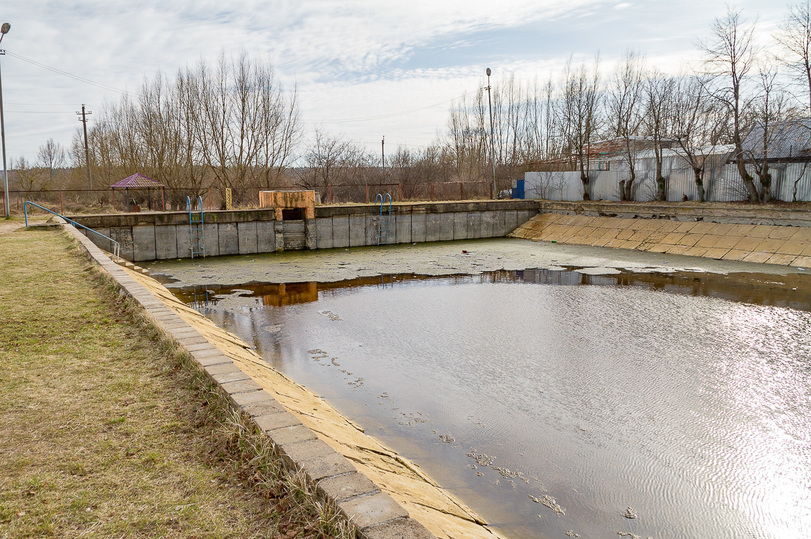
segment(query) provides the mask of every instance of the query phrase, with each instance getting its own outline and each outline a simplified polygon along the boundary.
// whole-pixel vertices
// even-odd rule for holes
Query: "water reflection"
[[[260,297],[263,305],[280,306],[317,301],[319,294],[329,294],[331,290],[345,293],[350,290],[366,287],[386,288],[399,284],[432,280],[447,284],[476,283],[524,283],[566,285],[589,285],[634,287],[685,295],[722,298],[738,302],[787,307],[811,312],[811,280],[809,276],[792,274],[783,276],[737,273],[728,275],[684,272],[623,272],[613,275],[592,275],[576,272],[577,268],[568,268],[564,270],[532,269],[513,271],[502,270],[478,274],[436,277],[413,274],[384,275],[327,283],[305,282],[280,284],[264,283],[248,283],[237,286],[184,286],[172,289],[176,296],[190,304],[216,302],[218,297],[229,296],[238,291],[244,297]]]
[[[344,284],[249,285],[208,289],[209,302],[201,309],[219,324],[241,335],[277,368],[321,394],[368,430],[414,460],[506,534],[516,537],[564,537],[569,530],[583,537],[609,537],[624,533],[647,537],[811,537],[811,311],[807,285],[780,277],[635,274],[607,276],[535,269],[433,279],[407,275],[359,280]],[[194,290],[181,292],[188,302]],[[629,507],[638,518],[625,518]]]

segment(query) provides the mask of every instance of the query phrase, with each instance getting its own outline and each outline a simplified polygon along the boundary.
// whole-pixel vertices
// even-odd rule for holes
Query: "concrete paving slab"
[[[364,539],[430,539],[435,537],[422,525],[412,519],[403,519],[389,522],[362,531],[361,536]]]
[[[359,473],[350,473],[338,476],[325,478],[318,481],[316,486],[319,493],[331,500],[338,502],[359,496],[374,494],[381,490],[370,480],[365,476]]]
[[[383,524],[399,518],[406,518],[409,514],[400,506],[387,494],[381,492],[370,496],[365,496],[344,501],[338,503],[338,507],[341,512],[362,531],[367,528],[374,526]]]

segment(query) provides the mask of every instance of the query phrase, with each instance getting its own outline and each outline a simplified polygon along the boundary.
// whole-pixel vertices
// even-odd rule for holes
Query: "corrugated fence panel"
[[[560,172],[525,172],[525,198],[570,201],[582,200],[582,185],[578,171]],[[796,201],[811,201],[811,163],[792,163],[771,168],[773,198],[784,201],[794,201],[796,187]],[[710,167],[705,172],[705,198],[709,201],[739,201],[748,199],[747,191],[734,164],[727,164],[720,167]],[[692,170],[684,166],[683,160],[676,158],[666,158],[663,163],[663,174],[667,180],[667,201],[680,201],[685,194],[689,200],[698,200],[698,190],[695,184]],[[614,170],[591,171],[591,199],[619,201],[619,183],[627,174],[627,166],[613,161]],[[636,167],[636,178],[633,190],[634,200],[641,201],[654,200],[656,195],[655,170],[652,166],[652,160],[640,160]],[[755,179],[755,184],[759,189],[760,183],[753,167],[746,168]]]

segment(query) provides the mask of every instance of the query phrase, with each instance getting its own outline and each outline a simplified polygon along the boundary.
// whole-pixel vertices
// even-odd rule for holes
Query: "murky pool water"
[[[419,465],[510,537],[603,537],[798,538],[811,536],[811,298],[790,290],[764,295],[760,305],[722,299],[734,295],[753,302],[754,290],[694,279],[678,282],[643,276],[590,277],[566,271],[531,270],[435,279],[389,277],[339,284],[245,285],[238,288],[178,291],[186,301],[193,302],[216,322],[251,342],[271,364],[326,398],[347,415]],[[567,286],[585,282],[610,286]]]

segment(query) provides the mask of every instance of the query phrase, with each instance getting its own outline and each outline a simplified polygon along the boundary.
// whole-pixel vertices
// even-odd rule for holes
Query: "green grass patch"
[[[264,438],[258,435],[244,418],[234,412],[181,351],[145,320],[139,306],[119,295],[115,283],[88,263],[75,242],[64,233],[51,231],[13,231],[0,235],[0,395],[0,537],[82,536],[177,537],[349,537],[345,525],[315,499],[310,487],[281,468]]]

